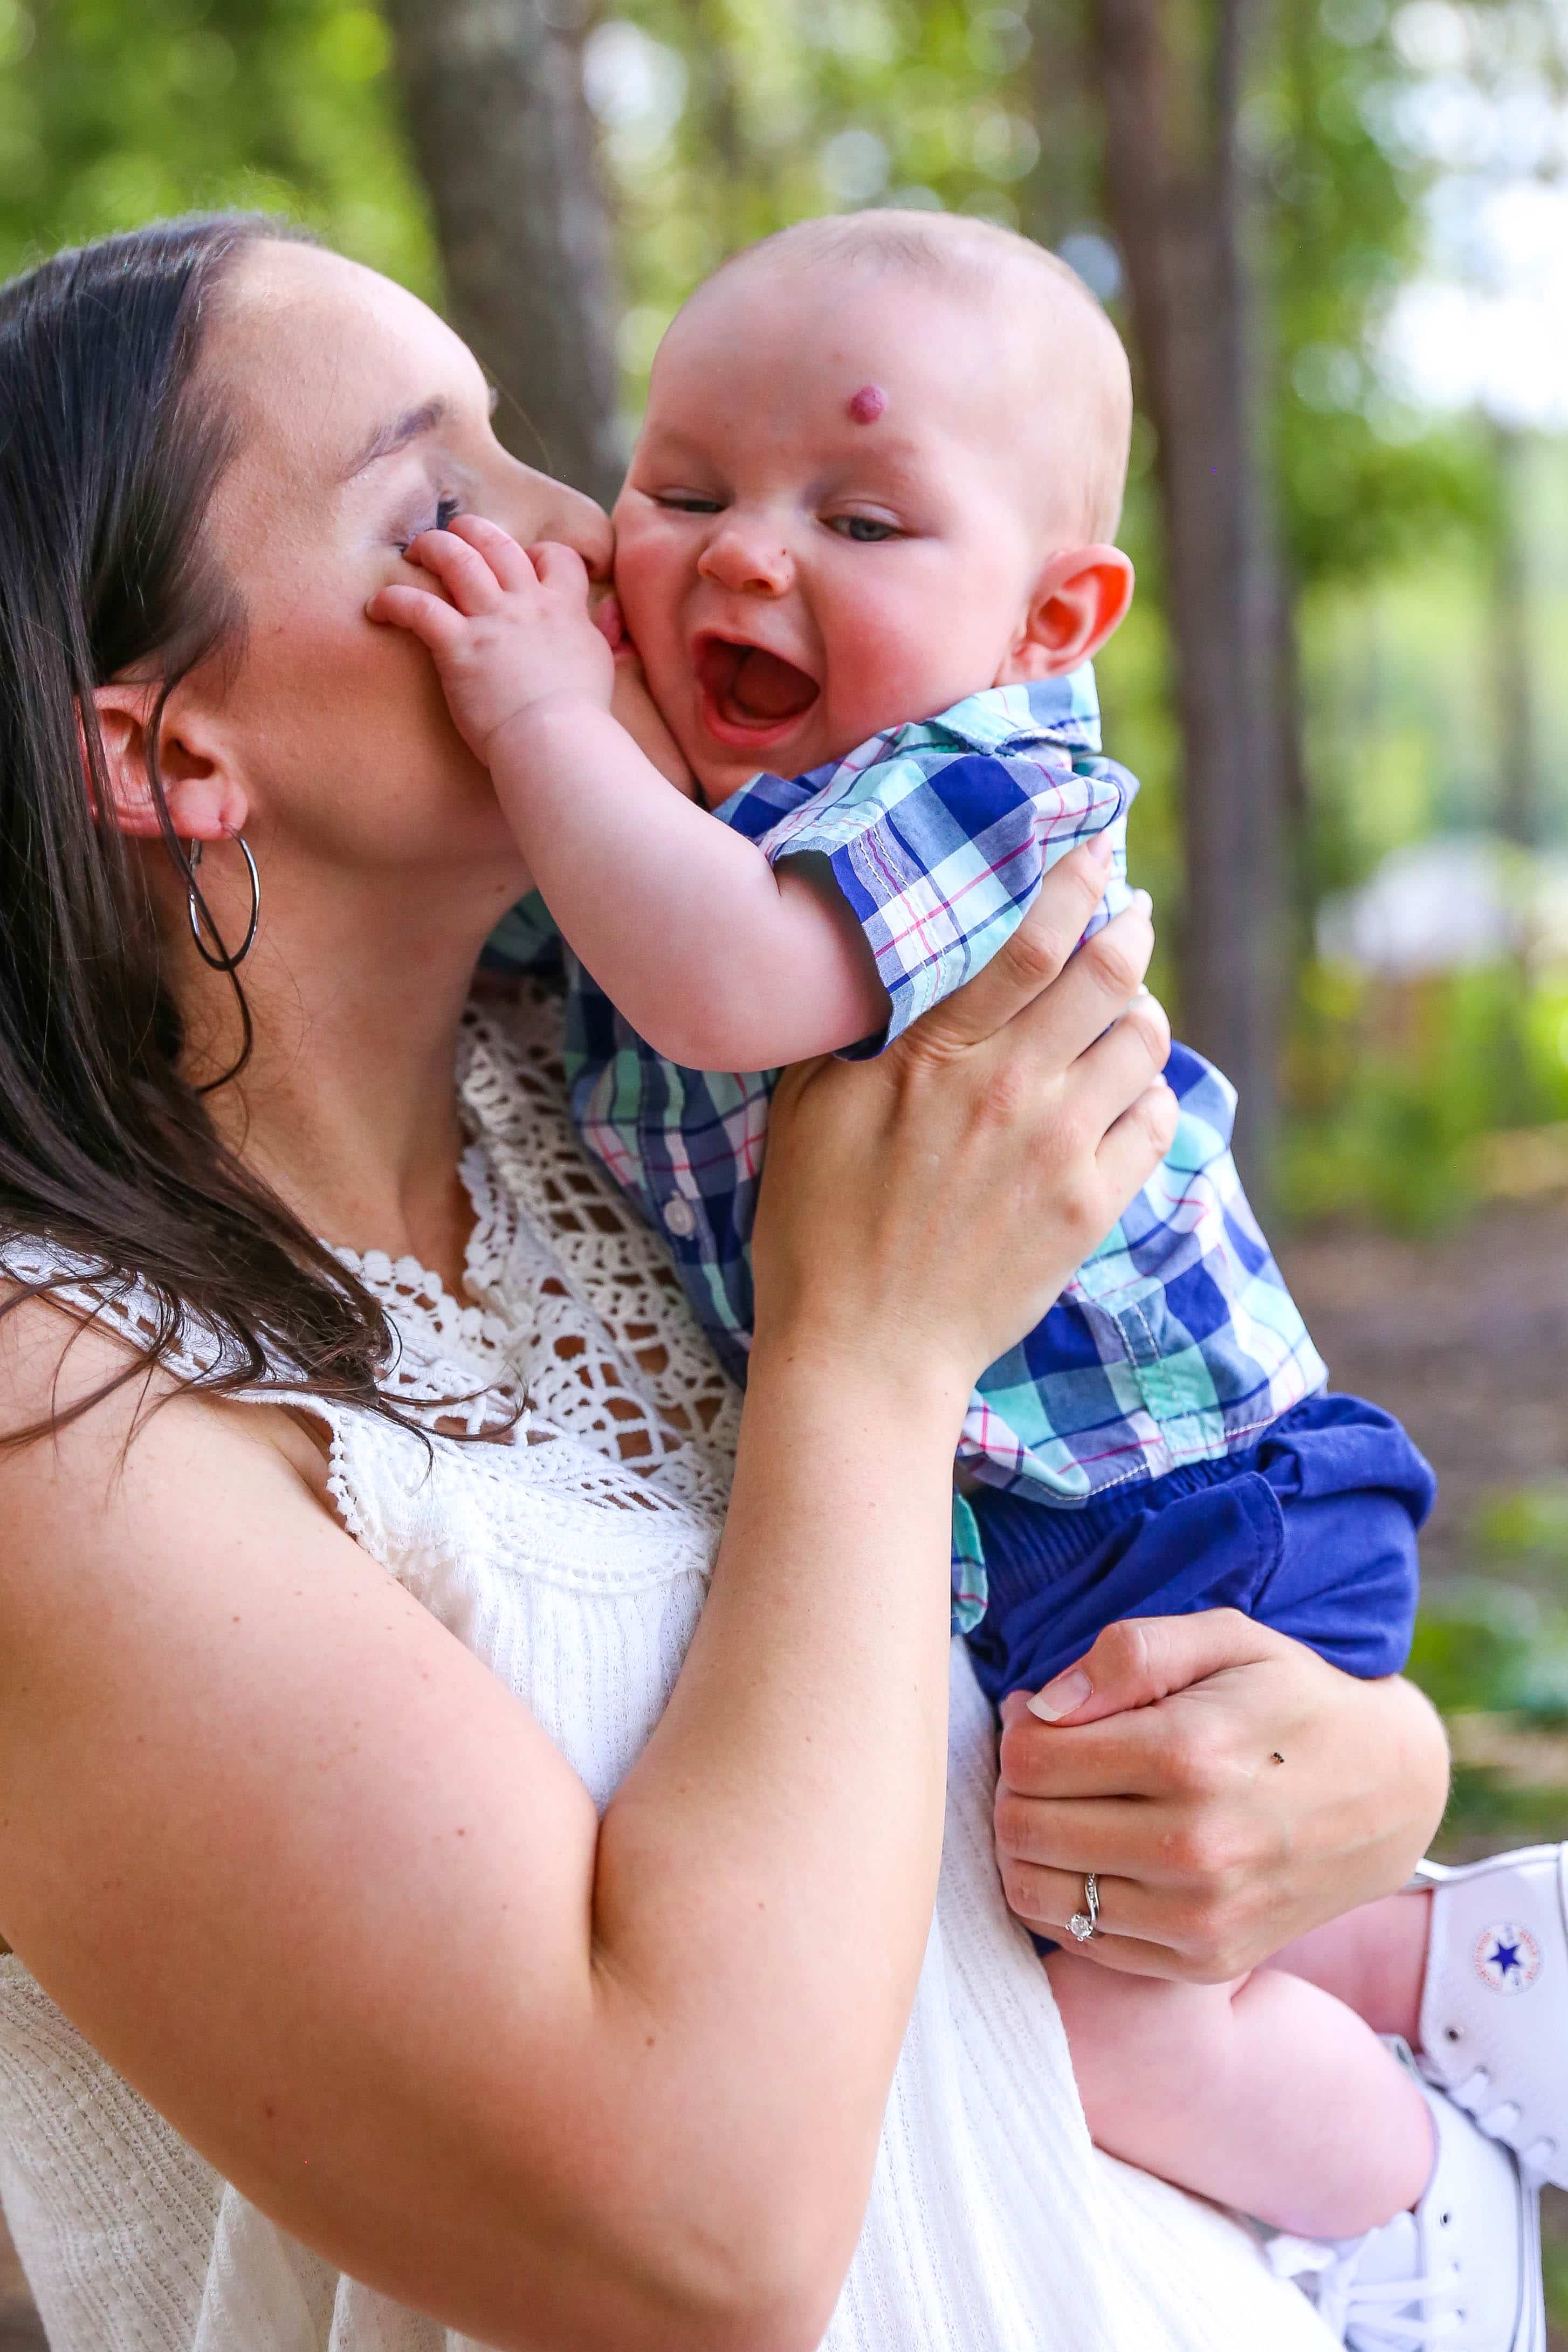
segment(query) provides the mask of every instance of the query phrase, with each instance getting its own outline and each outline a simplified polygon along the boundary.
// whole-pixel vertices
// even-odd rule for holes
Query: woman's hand
[[[808,1327],[812,1349],[866,1352],[952,1388],[960,1412],[978,1373],[1042,1318],[1066,1282],[1159,1163],[1173,1135],[1177,1107],[1159,1074],[1170,1050],[1167,1023],[1141,983],[1153,940],[1144,912],[1131,909],[1072,952],[1104,889],[1104,856],[1090,844],[1051,870],[1026,922],[984,971],[868,1064],[821,1060],[787,1072],[773,1100],[765,1180],[754,1245],[759,1349]]]
[[[1448,1782],[1446,1742],[1435,1713],[1413,1685],[1397,1679],[1361,1682],[1327,1664],[1302,1645],[1228,1609],[1186,1617],[1125,1621],[1106,1629],[1086,1657],[1045,1694],[1072,1713],[1043,1721],[1021,1692],[1006,1699],[994,1827],[1004,1887],[1016,1915],[1039,1932],[1060,1931],[1083,1904],[1084,1874],[1097,1873],[1101,1926],[1082,1949],[1092,1960],[1130,1972],[1208,1982],[1236,1978],[1313,1926],[1402,1885],[1440,1821]]]

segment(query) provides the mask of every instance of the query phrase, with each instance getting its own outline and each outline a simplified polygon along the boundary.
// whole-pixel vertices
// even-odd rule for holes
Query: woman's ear
[[[113,684],[95,689],[93,699],[101,750],[106,808],[99,806],[82,728],[84,782],[96,816],[105,818],[129,837],[159,838],[162,831],[147,764],[150,731],[155,719],[161,688],[152,684]],[[242,832],[249,809],[244,788],[226,772],[222,750],[216,740],[208,741],[198,719],[184,723],[164,711],[159,740],[160,764],[169,815],[181,839],[215,842]]]
[[[995,683],[1008,684],[1065,674],[1094,656],[1116,630],[1130,606],[1134,586],[1133,568],[1128,557],[1114,546],[1097,544],[1063,551],[1049,560],[1036,583],[1024,624]]]

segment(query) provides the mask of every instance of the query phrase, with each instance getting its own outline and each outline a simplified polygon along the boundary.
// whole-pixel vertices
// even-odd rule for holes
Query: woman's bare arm
[[[1100,887],[1084,859],[1049,877],[1035,918],[984,975],[868,1071],[831,1064],[788,1082],[778,1101],[758,1253],[762,1313],[731,1513],[705,1616],[665,1720],[604,1818],[522,1706],[335,1527],[321,1506],[311,1449],[284,1416],[179,1398],[129,1435],[127,1398],[0,1464],[0,1929],[100,2051],[266,2211],[354,2274],[501,2347],[804,2352],[818,2339],[858,2229],[886,2095],[928,1928],[942,1824],[949,1461],[973,1375],[1029,1323],[1157,1160],[1170,1132],[1169,1097],[1147,1091],[1165,1035],[1152,1009],[1101,1031],[1131,994],[1149,941],[1137,917],[1100,935],[1044,994]],[[45,1404],[59,1360],[58,1317],[35,1305],[0,1327],[0,1419],[13,1426]],[[101,1378],[105,1342],[84,1338],[67,1360],[65,1395]]]

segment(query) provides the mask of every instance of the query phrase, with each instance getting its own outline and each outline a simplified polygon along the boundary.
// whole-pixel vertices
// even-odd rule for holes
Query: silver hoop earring
[[[256,940],[259,916],[259,881],[256,860],[242,833],[237,833],[230,836],[240,849],[246,862],[250,883],[252,904],[248,922],[242,943],[232,955],[223,949],[222,942],[200,898],[195,876],[201,865],[205,845],[200,840],[191,844],[189,852],[188,920],[196,950],[209,968],[232,975],[249,954]],[[218,940],[218,952],[215,954],[207,946],[201,929],[205,919],[213,938]]]

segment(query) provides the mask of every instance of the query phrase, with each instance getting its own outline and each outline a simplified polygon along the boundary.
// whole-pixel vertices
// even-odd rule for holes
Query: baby
[[[1022,919],[1048,865],[1089,842],[1106,873],[1100,923],[1129,901],[1122,846],[1133,780],[1101,754],[1090,662],[1128,609],[1132,570],[1113,540],[1131,420],[1127,363],[1110,322],[1071,272],[1030,243],[979,222],[876,213],[801,225],[736,257],[697,291],[665,338],[616,521],[619,610],[695,789],[677,792],[608,711],[615,661],[576,558],[466,516],[409,551],[447,593],[393,588],[371,608],[431,646],[458,726],[487,765],[567,953],[573,1108],[589,1146],[666,1232],[693,1306],[726,1362],[742,1377],[752,1311],[748,1243],[778,1066],[828,1051],[873,1054],[995,954]],[[1399,1670],[1414,1622],[1416,1528],[1431,1502],[1431,1472],[1394,1423],[1369,1404],[1335,1395],[1241,1192],[1228,1150],[1233,1097],[1215,1071],[1178,1046],[1168,1069],[1181,1119],[1167,1161],[1039,1328],[984,1377],[965,1424],[954,1517],[954,1617],[992,1698],[1023,1688],[1047,1720],[1072,1715],[1088,1688],[1071,1668],[1108,1622],[1230,1604],[1368,1676]],[[1053,1948],[1047,1960],[1095,2137],[1108,2150],[1292,2234],[1279,2258],[1314,2273],[1324,2310],[1380,2310],[1402,2344],[1460,2308],[1454,2346],[1525,2347],[1532,2293],[1516,2168],[1373,2032],[1421,1981],[1410,1924],[1424,1906],[1403,1900],[1324,1928],[1288,1962],[1221,1987],[1144,1978]],[[1476,1979],[1429,1969],[1421,2020],[1426,2073],[1459,2084],[1484,2061],[1489,2126],[1568,2184],[1563,2055],[1543,2065],[1536,2004],[1487,2000],[1567,1958],[1553,1878],[1544,1866],[1458,1876],[1433,1899],[1475,1922]],[[1072,1936],[1138,1937],[1136,1888],[1089,1876]],[[502,961],[530,961],[542,919],[531,901],[492,943]],[[1333,1995],[1349,1983],[1370,2023]]]

